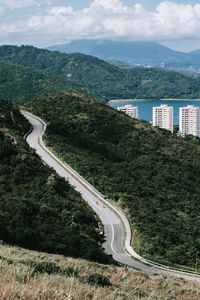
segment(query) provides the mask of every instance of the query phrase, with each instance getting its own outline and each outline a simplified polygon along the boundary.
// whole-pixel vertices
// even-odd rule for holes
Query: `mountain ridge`
[[[0,47],[0,63],[7,64],[8,71],[1,71],[0,90],[0,98],[4,98],[12,101],[14,92],[18,96],[17,100],[36,96],[48,93],[68,90],[83,93],[99,99],[104,102],[114,99],[125,99],[129,98],[144,99],[161,99],[165,98],[188,99],[196,99],[200,98],[200,79],[187,76],[177,72],[156,68],[151,68],[133,67],[128,69],[124,69],[106,62],[95,57],[79,53],[71,54],[65,54],[55,51],[53,52],[48,50],[36,48],[32,46],[21,46],[21,47],[5,45]],[[14,70],[18,67],[19,71],[13,72],[10,64],[15,64]],[[12,83],[12,90],[6,88]],[[23,82],[28,82],[24,88]],[[10,84],[10,75],[13,81]],[[27,88],[30,85],[32,92]]]
[[[137,65],[146,66],[144,65],[157,66],[166,65],[167,68],[175,68],[184,70],[183,66],[185,66],[185,70],[189,70],[189,66],[192,66],[198,70],[200,66],[200,57],[199,53],[194,53],[194,56],[192,51],[187,53],[171,49],[161,44],[153,42],[126,42],[114,41],[99,39],[92,39],[90,40],[75,40],[70,43],[57,45],[46,47],[46,49],[55,51],[59,51],[63,53],[74,53],[78,52],[98,57],[98,58],[110,61],[119,61],[126,64],[133,65]]]

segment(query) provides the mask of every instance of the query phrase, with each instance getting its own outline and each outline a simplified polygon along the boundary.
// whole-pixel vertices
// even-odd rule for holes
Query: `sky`
[[[82,39],[106,39],[118,41],[151,41],[163,44],[173,49],[186,52],[191,50],[200,49],[200,1],[192,0],[174,0],[170,1],[150,0],[144,0],[140,1],[134,0],[0,0],[0,44],[31,45],[38,47],[46,47],[51,45],[68,43],[73,40]]]

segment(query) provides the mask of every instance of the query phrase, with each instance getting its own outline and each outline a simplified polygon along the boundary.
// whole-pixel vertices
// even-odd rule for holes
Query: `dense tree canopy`
[[[200,193],[200,140],[191,136],[185,138],[179,137],[169,131],[153,127],[147,122],[134,119],[99,102],[82,95],[63,93],[58,95],[44,96],[21,104],[28,108],[32,107],[34,113],[44,118],[49,123],[45,137],[47,145],[54,147],[55,151],[59,152],[63,159],[80,172],[91,183],[107,197],[116,201],[128,212],[133,231],[133,245],[136,251],[143,255],[167,263],[176,264],[195,267],[196,255],[200,250],[200,203],[199,199]]]
[[[81,197],[64,179],[57,176],[54,171],[42,163],[40,159],[27,145],[23,139],[23,134],[28,131],[29,125],[19,112],[10,104],[0,101],[0,191],[1,198],[0,205],[0,240],[9,243],[32,249],[54,253],[58,253],[70,256],[85,258],[102,262],[109,262],[110,258],[104,253],[101,247],[103,236],[99,235],[98,218],[94,214],[87,204]]]

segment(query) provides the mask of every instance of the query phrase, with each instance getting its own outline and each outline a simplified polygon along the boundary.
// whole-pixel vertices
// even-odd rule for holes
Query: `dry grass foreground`
[[[182,299],[195,300],[200,299],[200,284],[196,282],[183,280],[168,276],[147,273],[138,271],[128,268],[105,265],[101,265],[96,263],[78,259],[74,259],[58,255],[53,255],[39,252],[31,251],[15,247],[0,245],[0,299],[21,299],[61,300],[63,299],[72,300],[97,299],[101,300],[144,299],[171,299]]]

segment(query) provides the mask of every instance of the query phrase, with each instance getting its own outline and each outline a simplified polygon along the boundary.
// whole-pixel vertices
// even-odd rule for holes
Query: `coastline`
[[[165,99],[117,99],[108,101],[108,103],[106,104],[110,105],[114,103],[132,102],[137,102],[150,101],[148,102],[156,100],[161,101],[180,101],[178,100],[183,101],[200,101],[200,99],[177,99],[171,98],[167,98]]]

